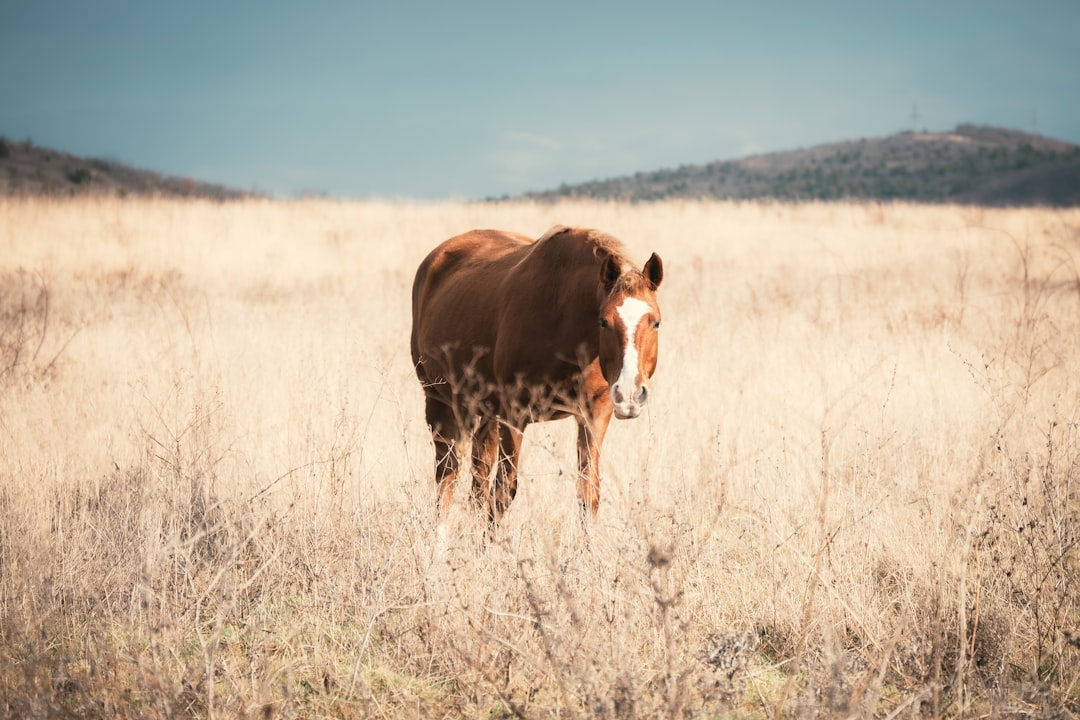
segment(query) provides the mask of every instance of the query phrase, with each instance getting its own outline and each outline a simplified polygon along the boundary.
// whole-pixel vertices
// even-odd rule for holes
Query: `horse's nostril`
[[[613,399],[615,403],[622,403],[624,398],[622,393],[618,385],[617,385],[612,388]]]
[[[637,400],[638,404],[643,404],[646,402],[648,394],[648,389],[644,386],[642,386],[638,395]]]

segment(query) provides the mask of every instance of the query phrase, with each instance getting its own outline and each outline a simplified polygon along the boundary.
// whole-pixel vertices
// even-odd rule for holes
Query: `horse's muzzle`
[[[648,397],[648,389],[643,384],[631,398],[625,397],[617,384],[612,389],[611,393],[615,417],[619,419],[633,419],[640,415]]]

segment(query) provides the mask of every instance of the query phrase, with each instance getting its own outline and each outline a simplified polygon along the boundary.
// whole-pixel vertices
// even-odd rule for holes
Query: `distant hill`
[[[802,149],[656,171],[560,187],[553,190],[524,194],[526,198],[545,200],[579,198],[647,201],[677,198],[816,200],[850,199],[975,204],[993,206],[1080,206],[1080,145],[1014,130],[965,124],[947,133],[905,132],[887,137],[847,141]]]
[[[227,199],[244,197],[254,194],[240,191],[216,184],[202,182],[187,178],[169,177],[152,171],[136,169],[112,160],[85,158],[37,146],[29,140],[15,142],[0,135],[0,195],[46,195],[69,196],[85,194],[99,194]]]

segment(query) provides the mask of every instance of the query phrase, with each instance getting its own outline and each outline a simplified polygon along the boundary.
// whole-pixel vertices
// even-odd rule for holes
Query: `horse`
[[[462,460],[457,451],[472,439],[472,501],[478,510],[486,510],[489,529],[497,526],[516,494],[518,461],[524,432],[528,424],[573,416],[578,422],[577,446],[578,472],[576,487],[582,516],[596,517],[600,497],[599,454],[611,418],[628,419],[640,416],[649,395],[649,384],[657,365],[660,319],[657,291],[664,276],[661,258],[654,252],[639,271],[620,240],[598,230],[556,226],[537,240],[515,233],[493,230],[473,230],[446,240],[429,253],[417,268],[412,293],[411,356],[425,396],[425,416],[433,438],[439,516],[443,518],[451,502]]]

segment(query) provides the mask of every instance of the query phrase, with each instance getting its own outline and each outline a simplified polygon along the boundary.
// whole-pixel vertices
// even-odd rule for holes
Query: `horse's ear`
[[[645,265],[643,270],[643,274],[648,281],[652,289],[655,291],[661,283],[663,278],[663,264],[661,258],[654,252]]]
[[[621,274],[621,269],[612,255],[607,255],[604,260],[601,269],[601,278],[605,291],[610,293]]]

